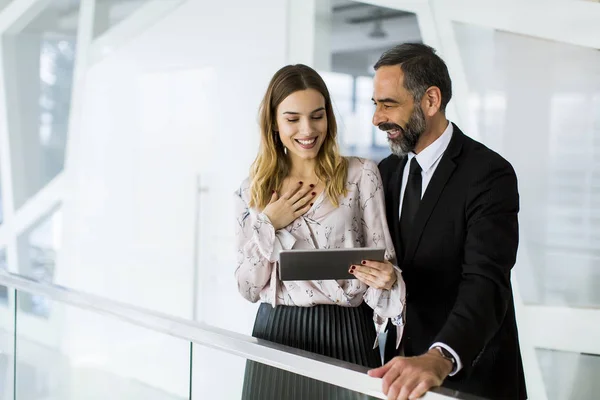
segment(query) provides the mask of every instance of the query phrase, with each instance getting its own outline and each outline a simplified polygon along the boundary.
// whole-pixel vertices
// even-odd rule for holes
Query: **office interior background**
[[[372,67],[382,51],[400,42],[417,41],[434,46],[448,64],[455,91],[447,114],[463,131],[511,160],[519,179],[521,240],[513,280],[524,365],[530,399],[590,399],[600,397],[600,190],[600,2],[580,0],[251,0],[0,0],[0,269],[147,309],[249,335],[257,308],[238,295],[235,279],[233,192],[245,176],[258,148],[257,108],[272,74],[284,64],[301,62],[315,67],[329,84],[339,121],[342,152],[379,160],[389,154],[385,135],[371,126]],[[37,296],[20,294],[0,286],[0,399],[12,399],[16,387],[19,399],[187,399],[190,343]],[[193,383],[229,399],[240,395],[244,361],[206,348],[193,355]],[[13,345],[15,303],[18,329],[16,355]],[[214,376],[230,376],[229,385],[218,385]]]

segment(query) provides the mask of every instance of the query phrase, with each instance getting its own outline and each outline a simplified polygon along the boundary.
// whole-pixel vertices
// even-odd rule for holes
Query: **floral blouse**
[[[334,304],[347,307],[357,307],[364,301],[374,310],[374,321],[379,332],[384,331],[388,318],[398,329],[397,348],[403,332],[406,289],[399,267],[394,266],[397,279],[391,290],[374,289],[356,279],[342,280],[294,281],[281,282],[278,277],[278,267],[279,251],[286,249],[318,249],[367,247],[386,248],[385,259],[394,263],[395,253],[386,219],[382,181],[376,164],[372,161],[350,156],[347,175],[347,196],[339,198],[339,206],[335,207],[323,192],[316,198],[310,210],[286,227],[276,231],[266,215],[248,206],[250,182],[247,178],[236,192],[236,233],[238,260],[236,276],[240,293],[251,302],[263,301],[276,306],[281,305],[309,307],[320,304]]]

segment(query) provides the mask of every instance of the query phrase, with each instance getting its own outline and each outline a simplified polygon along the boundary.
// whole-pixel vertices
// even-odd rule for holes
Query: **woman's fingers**
[[[312,199],[316,194],[314,190],[314,185],[305,185],[297,191],[289,200],[289,204],[291,205],[294,210],[296,210],[302,207]]]
[[[364,260],[361,265],[354,265],[350,267],[349,272],[355,275],[360,280],[369,286],[381,289],[388,289],[392,287],[396,280],[396,276],[392,264],[386,261],[384,262],[370,261]]]
[[[281,198],[287,200],[289,200],[293,198],[303,187],[303,182],[301,181],[299,181],[297,185],[288,190]]]

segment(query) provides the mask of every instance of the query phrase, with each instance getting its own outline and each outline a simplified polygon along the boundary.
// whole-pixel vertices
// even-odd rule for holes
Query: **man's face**
[[[413,97],[403,86],[404,74],[400,66],[384,66],[375,71],[373,101],[376,107],[373,119],[373,124],[386,132],[392,153],[401,157],[414,150],[420,137],[425,131],[427,126],[424,114],[420,104],[415,104]]]

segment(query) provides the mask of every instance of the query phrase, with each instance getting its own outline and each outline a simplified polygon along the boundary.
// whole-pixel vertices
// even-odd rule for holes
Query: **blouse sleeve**
[[[379,325],[383,325],[389,317],[396,326],[403,325],[403,317],[406,294],[406,287],[400,270],[396,265],[396,259],[394,247],[388,227],[385,211],[385,201],[382,180],[376,164],[371,161],[365,161],[359,185],[360,201],[360,208],[362,212],[365,247],[386,248],[385,259],[394,264],[394,270],[396,274],[396,281],[390,290],[377,289],[369,287],[364,295],[364,300],[375,311],[374,320]]]
[[[252,302],[257,302],[260,298],[260,293],[270,282],[274,265],[278,260],[281,249],[291,249],[295,242],[295,238],[288,231],[282,230],[276,232],[269,218],[263,213],[258,213],[249,207],[243,195],[243,189],[241,188],[235,193],[236,211],[236,245],[238,257],[237,267],[235,273],[239,291],[243,297]]]

